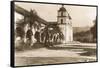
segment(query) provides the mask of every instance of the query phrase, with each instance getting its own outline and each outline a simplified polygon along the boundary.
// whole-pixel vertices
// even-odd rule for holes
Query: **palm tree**
[[[55,43],[60,43],[57,41],[59,38],[60,41],[64,39],[64,36],[61,31],[58,25],[56,24],[52,24],[48,25],[43,29],[41,34],[42,34],[41,38],[43,42],[44,40],[46,41],[42,43],[44,43],[47,44],[45,43],[51,42],[52,44]],[[52,42],[52,40],[53,40],[53,41]]]
[[[54,42],[59,43],[57,42],[58,38],[60,41],[64,39],[64,36],[59,27],[57,24],[46,24],[45,28],[40,31],[42,36],[41,37],[42,43],[46,43],[49,42],[56,43]],[[25,30],[26,29],[24,29],[27,24],[30,26],[28,26],[32,31],[33,28],[38,30],[39,28],[40,30],[41,24],[40,22],[37,22],[37,16],[36,18],[37,14],[34,10],[30,10],[29,15],[28,17],[24,17],[24,19],[19,20],[17,24],[16,22],[17,27],[20,27],[24,32],[16,32],[20,34],[20,33],[24,33],[21,35],[25,36]],[[25,16],[26,16],[26,15],[25,14]],[[23,38],[23,37],[22,36],[22,38]]]
[[[28,17],[25,17],[22,19],[16,22],[16,26],[18,27],[16,29],[17,32],[16,33],[17,33],[16,35],[18,36],[18,35],[22,35],[22,36],[20,36],[20,37],[25,39],[25,34],[27,31],[25,32],[25,29],[24,29],[27,24],[29,25],[28,28],[30,28],[31,32],[33,28],[38,30],[41,27],[41,23],[38,22],[36,22],[38,20],[36,18],[37,13],[35,12],[35,10],[30,10],[29,15]],[[18,29],[20,30],[18,31]],[[26,16],[26,15],[25,15]],[[20,29],[19,28],[20,28]]]
[[[36,18],[37,12],[36,14],[35,10],[30,10],[30,15],[28,21],[30,22],[28,23],[31,29],[32,29],[33,26],[35,29],[39,29],[41,27],[41,23],[35,21],[38,20]]]

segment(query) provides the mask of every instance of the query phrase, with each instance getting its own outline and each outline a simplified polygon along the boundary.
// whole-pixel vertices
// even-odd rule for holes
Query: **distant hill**
[[[90,30],[91,27],[73,27],[73,32],[74,34],[78,32],[84,32]]]

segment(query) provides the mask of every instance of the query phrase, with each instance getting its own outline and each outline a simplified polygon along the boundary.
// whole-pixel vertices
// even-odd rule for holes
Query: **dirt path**
[[[19,66],[22,65],[20,66],[27,65],[33,65],[48,64],[60,63],[64,63],[79,62],[85,62],[92,61],[96,61],[96,56],[82,56],[78,53],[84,53],[85,52],[82,48],[80,49],[81,48],[77,49],[64,49],[58,50],[60,49],[57,50],[53,49],[55,50],[44,48],[38,48],[40,49],[35,49],[23,51],[16,51],[15,54],[15,65]],[[89,47],[91,47],[90,44]]]
[[[36,50],[32,50],[21,52],[16,52],[16,57],[68,57],[73,56],[74,57],[78,57],[79,55],[74,52],[66,50],[50,50],[45,48],[41,48]]]

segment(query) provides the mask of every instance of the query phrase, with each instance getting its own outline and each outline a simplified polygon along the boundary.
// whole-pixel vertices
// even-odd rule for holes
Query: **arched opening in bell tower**
[[[61,24],[63,24],[63,19],[61,19]]]

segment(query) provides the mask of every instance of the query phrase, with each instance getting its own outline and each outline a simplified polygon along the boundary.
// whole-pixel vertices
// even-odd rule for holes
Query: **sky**
[[[84,27],[93,26],[94,22],[93,24],[93,20],[95,20],[96,16],[96,7],[81,6],[66,5],[64,5],[64,6],[70,15],[72,19],[72,21],[71,19],[73,27]],[[16,2],[15,4],[29,11],[32,9],[35,10],[40,17],[49,22],[56,22],[57,20],[58,11],[59,9],[62,5],[52,4],[46,4],[34,3],[30,3]],[[23,16],[17,13],[15,13],[15,21],[16,21],[23,18]]]

